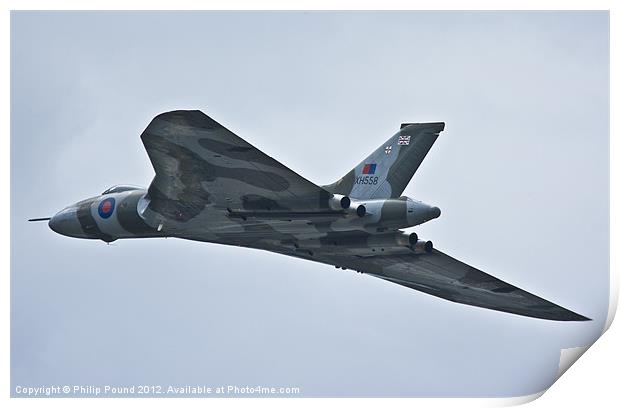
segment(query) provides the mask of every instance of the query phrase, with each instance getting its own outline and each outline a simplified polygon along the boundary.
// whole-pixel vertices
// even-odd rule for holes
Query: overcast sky
[[[517,396],[538,392],[554,382],[560,349],[590,344],[598,337],[606,320],[609,289],[609,22],[607,12],[516,12],[219,13],[13,12],[11,20],[11,369],[12,393],[17,385],[229,385],[298,386],[302,396]],[[319,185],[334,182],[399,129],[400,122],[446,121],[446,127],[404,193],[442,208],[442,217],[414,229],[422,239],[432,239],[436,247],[495,276],[593,319],[589,322],[552,322],[459,305],[365,275],[266,252],[171,239],[123,240],[111,244],[58,236],[43,223],[26,223],[26,218],[50,216],[65,206],[120,183],[148,186],[154,173],[138,136],[156,114],[173,109],[200,109],[243,138]]]

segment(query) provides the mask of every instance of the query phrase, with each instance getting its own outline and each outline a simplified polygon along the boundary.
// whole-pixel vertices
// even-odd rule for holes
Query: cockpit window
[[[101,195],[103,195],[122,192],[125,191],[135,190],[139,189],[139,187],[128,185],[116,185],[105,190]]]

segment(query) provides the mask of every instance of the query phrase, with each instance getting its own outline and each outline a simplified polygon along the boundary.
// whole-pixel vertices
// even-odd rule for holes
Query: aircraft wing
[[[431,253],[359,257],[352,256],[346,257],[334,255],[327,262],[373,275],[382,279],[455,302],[515,314],[549,320],[572,321],[584,321],[589,319],[505,282],[451,257],[433,248]]]
[[[329,192],[307,180],[245,141],[200,111],[172,111],[156,116],[140,136],[156,173],[148,191],[148,206],[141,212],[147,223],[155,226],[163,220],[178,226],[189,222],[199,216],[208,205],[216,205],[229,209],[231,214],[275,213],[330,213],[328,204]]]

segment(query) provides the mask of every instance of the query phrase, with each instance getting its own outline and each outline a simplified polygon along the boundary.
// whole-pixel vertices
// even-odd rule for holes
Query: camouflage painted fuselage
[[[407,185],[444,127],[444,123],[403,124],[400,130],[337,182],[319,187],[256,148],[200,111],[175,111],[158,115],[140,135],[155,170],[155,176],[148,189],[125,186],[114,187],[95,197],[81,201],[62,210],[49,221],[50,228],[61,234],[79,238],[99,239],[108,242],[125,238],[171,237],[261,249],[359,271],[451,301],[533,317],[555,320],[589,320],[582,316],[513,286],[434,249],[431,241],[420,241],[416,234],[400,231],[439,217],[440,209],[401,195]]]
[[[234,213],[227,207],[222,207],[215,204],[207,205],[197,216],[203,226],[195,229],[169,231],[164,224],[149,225],[140,214],[149,205],[148,189],[135,188],[130,190],[108,193],[81,201],[64,209],[50,220],[50,227],[56,232],[77,238],[98,239],[108,242],[126,238],[172,237],[270,250],[304,258],[317,253],[348,253],[356,255],[373,254],[377,252],[408,253],[412,251],[409,235],[397,229],[420,224],[440,215],[439,209],[405,197],[377,203],[362,217],[350,212],[306,214],[300,219],[289,214],[273,215],[249,213]],[[104,209],[111,213],[107,217]]]

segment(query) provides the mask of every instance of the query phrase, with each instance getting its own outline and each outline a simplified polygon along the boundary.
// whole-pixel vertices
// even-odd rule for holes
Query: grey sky
[[[588,344],[598,337],[606,318],[609,289],[609,22],[607,12],[547,12],[215,13],[17,12],[11,18],[11,257],[11,376],[12,386],[83,384],[238,385],[299,386],[303,396],[515,396],[539,392],[554,380],[560,349]],[[174,109],[200,109],[276,159],[320,185],[338,179],[397,130],[401,122],[446,121],[446,127],[404,194],[441,207],[443,216],[414,230],[424,239],[432,239],[436,247],[497,277],[595,320],[585,323],[550,322],[459,305],[374,278],[265,252],[170,239],[120,240],[112,245],[57,236],[43,224],[25,223],[26,218],[48,216],[67,205],[120,182],[148,186],[154,173],[138,136],[155,114]]]

